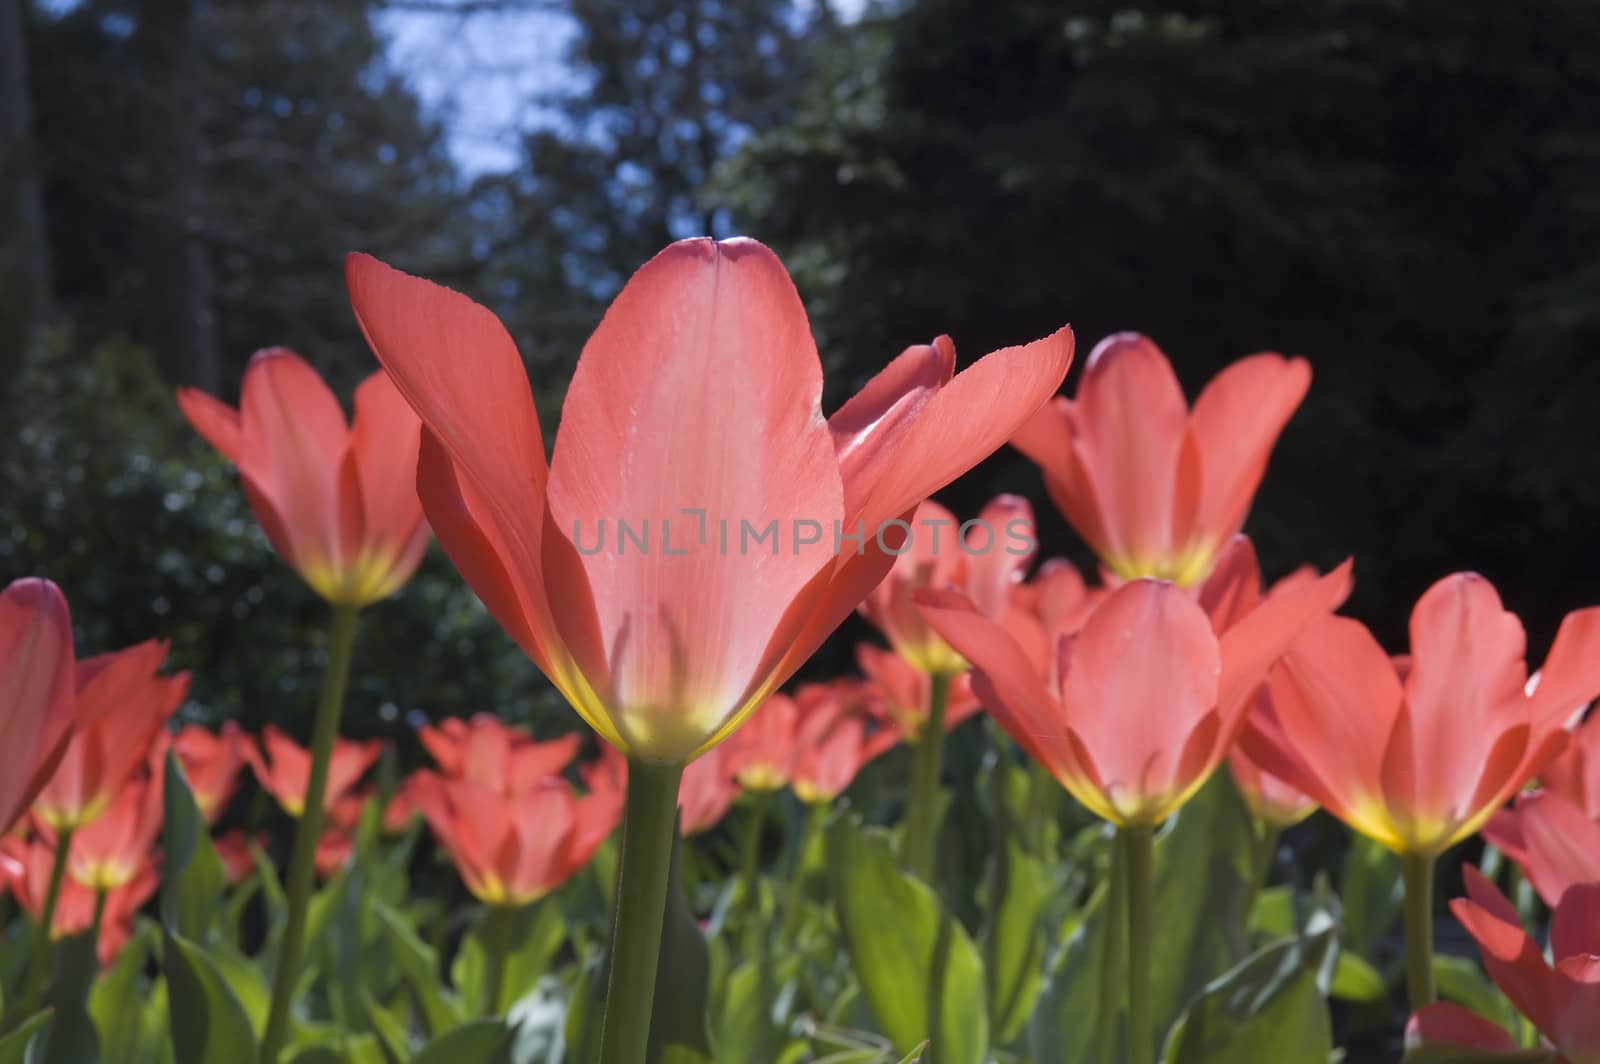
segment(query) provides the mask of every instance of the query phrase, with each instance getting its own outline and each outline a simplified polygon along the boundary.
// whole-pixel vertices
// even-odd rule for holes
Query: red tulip
[[[976,691],[997,722],[1089,810],[1121,827],[1158,825],[1195,793],[1225,757],[1245,719],[1260,679],[1305,626],[1341,603],[1350,586],[1348,562],[1330,576],[1265,600],[1219,636],[1193,598],[1170,582],[1133,580],[1110,594],[1090,615],[1077,637],[1057,639],[1049,649],[1056,682],[1042,679],[1052,669],[1034,658],[1008,629],[985,616],[957,592],[923,591],[917,597],[930,623],[974,666]]]
[[[684,838],[703,833],[722,821],[741,791],[733,775],[727,747],[715,747],[688,765],[684,772],[680,786],[678,800],[680,831]]]
[[[1011,596],[1037,548],[1032,510],[1025,499],[1005,494],[992,501],[974,522],[959,523],[947,509],[928,499],[918,507],[908,539],[888,575],[862,603],[861,613],[882,633],[899,656],[924,674],[952,677],[966,671],[966,662],[926,624],[912,600],[915,592],[923,588],[951,588],[964,591],[985,614],[999,620],[1010,607]]]
[[[728,755],[734,777],[743,789],[756,792],[780,790],[789,783],[800,747],[798,736],[802,716],[795,701],[784,694],[775,694],[762,703],[730,741]]]
[[[478,899],[489,905],[515,907],[531,904],[558,888],[586,864],[619,820],[620,805],[603,795],[597,802],[577,796],[565,782],[550,778],[516,797],[502,794],[467,778],[449,778],[430,772],[420,772],[410,782],[412,798],[442,846],[449,852],[464,883]]]
[[[1554,910],[1550,930],[1550,960],[1523,928],[1514,906],[1485,878],[1470,865],[1463,870],[1468,897],[1451,901],[1451,911],[1477,942],[1485,969],[1492,980],[1568,1064],[1592,1064],[1600,1060],[1600,893],[1600,882],[1576,886],[1565,893]],[[1467,1021],[1459,1011],[1432,1007],[1419,1012],[1408,1026],[1408,1038],[1420,1043],[1499,1051],[1516,1049],[1513,1039],[1496,1037],[1483,1021]]]
[[[1043,562],[1031,580],[1016,587],[1012,593],[1013,610],[1010,616],[1013,621],[1018,610],[1037,620],[1045,632],[1061,635],[1076,634],[1105,593],[1102,589],[1088,587],[1077,567],[1065,559],[1053,558]]]
[[[811,805],[826,804],[843,794],[865,764],[897,744],[901,736],[896,727],[877,724],[865,710],[866,695],[858,682],[845,680],[827,684],[807,684],[796,692],[796,701],[814,723],[798,752],[792,773],[791,786],[799,800]]]
[[[68,605],[56,584],[38,578],[13,581],[0,595],[0,750],[5,751],[6,765],[0,776],[0,834],[8,830],[28,808],[65,752],[75,713],[74,649]]]
[[[226,883],[230,886],[238,886],[256,870],[255,858],[250,847],[251,838],[241,829],[233,829],[213,838],[213,846],[223,866]],[[266,844],[266,836],[259,836],[254,840],[259,847]]]
[[[169,650],[165,642],[150,641],[76,663],[76,730],[56,770],[33,804],[33,815],[55,832],[75,829],[99,817],[132,773],[144,762],[167,721],[187,694],[190,676],[185,672],[163,677],[157,673]]]
[[[1573,707],[1600,691],[1600,607],[1568,614],[1546,661],[1541,684],[1527,695],[1523,628],[1486,579],[1474,574],[1456,574],[1439,581],[1422,596],[1412,614],[1410,661],[1396,665],[1359,622],[1338,617],[1319,620],[1301,638],[1269,681],[1278,727],[1256,720],[1245,740],[1248,752],[1264,767],[1293,784],[1352,827],[1400,853],[1434,856],[1477,831],[1494,812],[1560,750],[1567,737],[1562,725]]]
[[[1482,1052],[1486,1056],[1466,1058],[1486,1064],[1496,1059],[1492,1054],[1501,1053],[1514,1054],[1507,1059],[1507,1064],[1531,1064],[1527,1057],[1515,1055],[1520,1049],[1515,1037],[1490,1020],[1454,1002],[1442,1001],[1424,1007],[1409,1017],[1405,1031],[1405,1044],[1408,1051],[1429,1047],[1448,1047]]]
[[[43,841],[24,842],[13,836],[0,840],[0,867],[20,907],[36,923],[42,919],[46,896],[54,862],[54,846]],[[148,858],[128,882],[107,892],[96,954],[102,967],[111,964],[131,934],[137,913],[154,894],[159,884],[159,871]],[[49,932],[52,941],[78,934],[92,928],[98,892],[67,877],[62,881]]]
[[[917,742],[929,714],[932,680],[929,674],[913,666],[896,653],[865,643],[856,645],[857,665],[870,683],[871,705],[911,743]],[[979,712],[982,707],[972,687],[970,677],[964,673],[950,680],[945,720],[946,732],[950,731]]]
[[[310,766],[310,753],[273,726],[267,725],[262,732],[261,739],[266,751],[265,759],[255,743],[245,743],[242,754],[252,768],[260,784],[290,816],[298,818],[303,813]],[[382,753],[383,745],[380,740],[358,741],[336,739],[332,750],[324,802],[325,811],[334,810]]]
[[[94,890],[112,890],[130,883],[150,860],[163,819],[163,790],[160,777],[144,776],[122,786],[106,809],[74,832],[69,847],[67,874],[75,881]]]
[[[1581,807],[1591,819],[1600,820],[1600,716],[1593,716],[1574,729],[1564,750],[1539,771],[1539,781],[1545,789],[1562,795]]]
[[[1600,822],[1562,793],[1547,789],[1518,795],[1512,808],[1496,811],[1483,828],[1482,835],[1498,847],[1519,866],[1547,905],[1554,907],[1571,886],[1600,881]]]
[[[245,372],[239,410],[195,389],[179,389],[176,398],[195,430],[238,468],[251,508],[277,553],[323,598],[338,605],[365,606],[393,594],[410,578],[423,556],[428,536],[414,482],[420,428],[417,418],[382,372],[373,374],[356,389],[354,422],[348,426],[338,400],[317,373],[296,354],[281,347],[257,352]]]
[[[1262,598],[1261,578],[1254,547],[1246,536],[1237,535],[1200,592],[1199,601],[1218,631],[1224,631],[1254,608]],[[1316,807],[1315,801],[1288,781],[1263,768],[1237,743],[1228,755],[1229,769],[1243,800],[1254,817],[1276,832],[1308,818]],[[1249,719],[1260,721],[1263,728],[1277,728],[1277,719],[1269,687],[1263,683],[1254,696]],[[1274,585],[1266,594],[1277,594],[1317,577],[1313,569],[1303,567]]]
[[[1061,383],[1072,354],[1071,331],[991,355],[955,378],[949,341],[908,349],[828,421],[821,414],[822,371],[803,307],[778,258],[754,240],[676,242],[637,271],[586,345],[568,389],[550,466],[523,363],[508,333],[490,312],[461,296],[357,254],[348,258],[346,276],[356,316],[376,354],[425,423],[417,480],[424,507],[446,551],[491,612],[598,733],[624,752],[657,762],[683,762],[711,748],[778,687],[888,572],[904,531],[890,524],[1007,440]]]
[[[468,778],[498,793],[517,794],[538,787],[548,778],[562,772],[576,756],[582,739],[575,733],[549,742],[538,742],[524,732],[506,725],[492,715],[479,713],[468,720],[446,719],[436,727],[422,727],[417,734],[444,776]]]
[[[207,823],[214,823],[221,814],[237,788],[238,775],[245,758],[244,749],[250,743],[235,722],[227,721],[217,733],[192,724],[180,729],[172,739],[172,747],[178,758],[198,808]]]
[[[1271,354],[1252,355],[1229,366],[1203,389],[1190,412],[1168,360],[1151,341],[1134,333],[1109,336],[1091,352],[1075,400],[1059,399],[1042,410],[1016,434],[1011,443],[1042,468],[1050,497],[1111,572],[1124,579],[1156,577],[1191,586],[1203,581],[1232,536],[1241,529],[1277,438],[1305,395],[1312,377],[1307,362]]]

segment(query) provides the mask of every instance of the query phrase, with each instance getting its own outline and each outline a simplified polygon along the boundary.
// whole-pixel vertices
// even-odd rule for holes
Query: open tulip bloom
[[[1539,1058],[1522,1051],[1511,1033],[1454,1003],[1440,1002],[1418,1010],[1407,1025],[1407,1045],[1476,1051],[1468,1059],[1481,1062],[1546,1060],[1553,1064],[1597,1064],[1600,1060],[1600,883],[1577,884],[1565,892],[1554,907],[1549,936],[1549,958],[1524,929],[1515,907],[1474,867],[1463,868],[1468,897],[1452,900],[1451,911],[1477,942],[1487,974],[1523,1016],[1529,1019],[1556,1055]]]
[[[58,588],[47,580],[25,579],[10,583],[0,595],[0,751],[4,751],[5,771],[0,773],[0,835],[6,831],[23,815],[54,770],[70,739],[75,709],[75,657],[68,603]]]
[[[1235,533],[1241,529],[1277,438],[1310,387],[1311,373],[1306,361],[1263,352],[1231,364],[1202,390],[1191,412],[1167,357],[1146,337],[1128,332],[1105,338],[1089,355],[1075,399],[1059,398],[1039,412],[1010,442],[1042,468],[1051,499],[1117,578],[1156,577],[1192,586],[1204,580]]]
[[[1073,354],[1070,330],[990,355],[957,376],[949,343],[909,348],[830,418],[822,416],[822,368],[799,297],[778,258],[756,241],[694,239],[673,244],[641,268],[624,287],[585,346],[569,384],[550,464],[523,363],[509,334],[491,312],[456,293],[356,254],[345,273],[356,317],[379,359],[424,423],[416,481],[425,512],[446,552],[491,612],[593,728],[634,761],[602,1059],[635,1062],[644,1051],[659,942],[675,793],[683,764],[722,740],[799,666],[887,573],[904,538],[904,522],[921,501],[1001,446],[1058,388]]]

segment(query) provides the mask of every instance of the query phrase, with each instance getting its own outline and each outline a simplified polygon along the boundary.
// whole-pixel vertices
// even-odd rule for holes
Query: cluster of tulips
[[[638,271],[612,305],[578,360],[549,462],[522,358],[496,316],[461,295],[354,254],[345,275],[356,318],[383,368],[357,388],[352,421],[313,369],[283,348],[259,352],[246,370],[239,408],[187,389],[177,399],[196,430],[234,465],[267,540],[331,609],[325,679],[307,747],[269,726],[258,737],[169,726],[190,678],[159,674],[168,649],[158,641],[75,662],[66,599],[45,579],[20,579],[0,596],[0,806],[4,875],[18,904],[0,1059],[230,1061],[904,1061],[1327,1060],[1327,995],[1372,1002],[1387,993],[1326,889],[1271,885],[1279,834],[1321,808],[1370,841],[1403,892],[1406,1046],[1414,1059],[1600,1061],[1600,753],[1600,723],[1584,723],[1600,685],[1600,607],[1568,615],[1539,671],[1528,672],[1522,627],[1480,575],[1445,575],[1414,606],[1409,654],[1391,657],[1360,622],[1337,614],[1353,583],[1351,563],[1265,582],[1243,526],[1276,440],[1311,386],[1307,362],[1264,353],[1233,363],[1188,404],[1164,355],[1141,335],[1114,335],[1093,349],[1073,398],[1054,398],[1075,353],[1071,330],[989,354],[959,374],[948,338],[906,349],[829,418],[821,415],[822,369],[799,298],[777,257],[753,240],[675,243]],[[432,534],[492,615],[595,733],[539,741],[485,713],[418,729],[431,764],[397,783],[362,786],[383,746],[338,738],[358,615],[404,587]],[[1047,494],[1101,561],[1096,584],[1062,559],[1038,564],[1031,506],[1005,495],[965,521],[928,497],[1008,442],[1041,467]],[[1451,910],[1479,945],[1494,990],[1437,1001],[1433,882],[1440,857],[1480,831],[1492,843]],[[283,880],[266,837],[232,829],[210,836],[245,764],[296,826]],[[425,825],[479,907],[470,927],[409,890],[412,845]],[[779,690],[845,618],[858,609],[888,644],[857,647],[860,675]],[[951,794],[946,760],[976,751],[980,795]],[[1536,941],[1534,891],[1549,909],[1550,959]],[[950,869],[974,855],[984,869],[970,894]],[[743,848],[727,859],[720,846],[736,807]]]

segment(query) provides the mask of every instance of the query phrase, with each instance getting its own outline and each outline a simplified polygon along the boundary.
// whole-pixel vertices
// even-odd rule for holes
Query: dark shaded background
[[[1600,600],[1600,361],[1600,4],[1569,0],[1484,5],[1432,0],[1003,3],[945,0],[871,7],[856,20],[775,0],[490,0],[473,8],[564,12],[578,24],[568,85],[533,103],[550,117],[522,139],[522,166],[471,180],[453,165],[442,132],[386,58],[371,21],[383,4],[300,0],[91,0],[71,6],[0,0],[0,187],[4,190],[0,296],[0,577],[47,573],[66,587],[85,646],[97,650],[164,633],[196,675],[194,712],[288,723],[308,712],[319,659],[301,631],[323,608],[266,549],[228,471],[178,419],[169,388],[193,382],[231,397],[253,348],[291,344],[346,388],[374,366],[349,317],[338,264],[356,247],[456,286],[497,308],[520,339],[550,432],[581,341],[630,270],[675,236],[748,232],[779,250],[807,301],[830,374],[830,408],[902,346],[948,331],[968,358],[1073,322],[1082,355],[1108,331],[1140,329],[1168,350],[1191,394],[1227,361],[1262,348],[1308,355],[1317,380],[1280,446],[1250,524],[1271,573],[1355,554],[1359,585],[1349,608],[1398,650],[1410,604],[1439,575],[1470,566],[1492,577],[1542,653],[1562,613]],[[570,728],[542,683],[435,553],[414,584],[367,616],[348,731],[385,730],[415,708],[442,714],[492,708]],[[1087,560],[1025,461],[1007,451],[941,496],[964,515],[1001,489],[1023,492],[1044,512],[1046,549]],[[848,628],[810,668],[845,669],[860,628]],[[432,0],[394,0],[389,7],[428,12]],[[462,11],[439,0],[442,34]]]

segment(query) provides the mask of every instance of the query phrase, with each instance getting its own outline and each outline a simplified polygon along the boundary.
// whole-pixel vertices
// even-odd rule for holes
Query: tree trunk
[[[205,236],[206,204],[196,64],[194,0],[140,0],[137,38],[144,85],[146,172],[150,183],[145,196],[144,277],[147,336],[163,374],[173,384],[188,384],[215,391],[220,377],[217,351],[213,282]]]

